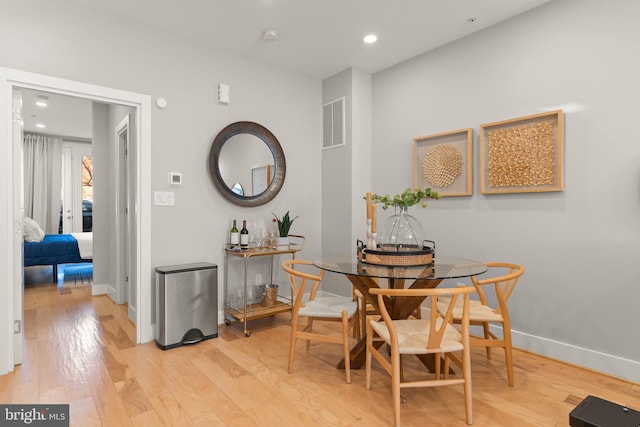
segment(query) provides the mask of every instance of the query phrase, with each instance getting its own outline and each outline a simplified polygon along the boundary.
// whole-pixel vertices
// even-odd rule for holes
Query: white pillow
[[[45,233],[38,223],[29,217],[25,217],[23,220],[23,236],[25,242],[39,242],[43,240]]]

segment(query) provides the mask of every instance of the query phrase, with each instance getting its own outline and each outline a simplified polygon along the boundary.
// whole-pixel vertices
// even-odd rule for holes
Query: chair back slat
[[[306,266],[313,265],[311,261],[303,260],[286,260],[281,265],[287,276],[291,288],[293,301],[294,301],[294,309],[299,308],[303,306],[302,301],[308,285],[310,286],[309,299],[314,300],[316,296],[319,285],[323,278],[324,270],[320,270],[318,274],[312,274],[295,269],[295,266]]]
[[[471,280],[479,296],[480,302],[484,305],[488,305],[486,295],[483,289],[484,285],[493,285],[494,291],[496,295],[498,305],[494,310],[499,314],[508,315],[508,311],[506,305],[519,279],[524,274],[524,268],[519,265],[511,263],[489,262],[484,264],[490,268],[502,268],[508,270],[504,275],[488,278],[484,278],[473,276]]]
[[[441,347],[447,325],[452,323],[454,310],[458,297],[462,296],[463,304],[462,329],[463,333],[468,330],[469,324],[469,295],[475,291],[474,287],[468,286],[459,286],[455,288],[398,289],[375,288],[370,289],[371,294],[377,295],[380,312],[389,330],[392,345],[398,343],[398,334],[391,315],[389,312],[387,303],[391,297],[403,297],[430,298],[430,307],[429,336],[426,348],[430,350],[437,349]],[[441,315],[438,311],[438,297],[449,298],[448,308],[445,314]]]
[[[430,328],[429,337],[426,348],[429,349],[435,349],[441,347],[443,337],[446,330],[446,326],[448,323],[452,323],[453,312],[458,296],[457,294],[452,294],[450,303],[446,313],[443,317],[438,311],[438,298],[435,296],[430,297],[430,322],[429,324]]]

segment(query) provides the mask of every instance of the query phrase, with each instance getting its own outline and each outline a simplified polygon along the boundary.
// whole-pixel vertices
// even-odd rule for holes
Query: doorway
[[[10,69],[0,68],[0,99],[11,100],[15,89],[26,89],[41,90],[89,99],[96,102],[129,106],[134,109],[136,122],[136,157],[133,168],[134,174],[129,178],[135,190],[136,210],[131,221],[135,228],[132,245],[136,279],[136,323],[137,343],[153,341],[153,327],[151,315],[150,220],[150,117],[151,101],[149,96]],[[0,168],[8,171],[6,180],[0,180],[0,197],[8,201],[7,209],[0,211],[0,275],[8,286],[0,286],[0,311],[7,314],[0,317],[0,342],[9,344],[0,346],[0,376],[11,371],[15,363],[20,361],[18,356],[22,352],[22,240],[21,231],[22,215],[19,195],[21,188],[21,162],[20,155],[22,140],[14,135],[17,127],[21,126],[20,106],[9,101],[0,104],[0,119],[12,132],[0,133]]]

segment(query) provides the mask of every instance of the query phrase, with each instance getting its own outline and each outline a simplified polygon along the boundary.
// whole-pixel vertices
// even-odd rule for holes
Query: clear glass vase
[[[423,231],[421,223],[414,217],[408,214],[408,209],[405,205],[401,207],[396,207],[396,213],[390,217],[385,221],[376,238],[379,244],[381,250],[390,251],[409,251],[423,248]]]

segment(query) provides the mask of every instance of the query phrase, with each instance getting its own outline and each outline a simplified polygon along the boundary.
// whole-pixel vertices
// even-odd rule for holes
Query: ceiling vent
[[[323,105],[323,149],[332,148],[345,145],[345,128],[344,124],[345,120],[345,109],[344,107],[345,101],[344,97]]]

